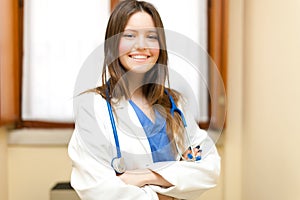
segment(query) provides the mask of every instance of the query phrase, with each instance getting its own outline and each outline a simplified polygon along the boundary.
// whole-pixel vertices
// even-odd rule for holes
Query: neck
[[[133,97],[143,98],[142,87],[144,83],[144,74],[139,73],[135,73],[131,72],[126,74],[129,86],[130,95],[131,99]]]
[[[132,94],[130,98],[143,112],[154,124],[155,121],[155,116],[154,111],[152,107],[146,98],[142,91],[142,89],[141,87],[137,89]]]

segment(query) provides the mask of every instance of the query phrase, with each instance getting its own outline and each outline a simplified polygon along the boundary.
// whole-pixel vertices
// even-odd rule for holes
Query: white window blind
[[[23,66],[22,116],[22,120],[34,120],[58,122],[73,122],[73,94],[75,81],[79,70],[87,56],[98,46],[103,43],[105,30],[110,11],[110,0],[91,0],[87,1],[83,0],[27,0],[24,5],[24,43]]]
[[[156,7],[161,16],[165,29],[170,30],[171,31],[167,31],[167,42],[169,53],[170,80],[171,86],[183,94],[188,99],[190,108],[195,117],[198,121],[206,122],[209,118],[208,111],[208,100],[209,96],[208,85],[208,71],[209,56],[207,52],[208,41],[207,16],[207,0],[191,0],[187,1],[181,0],[147,0],[150,2]]]

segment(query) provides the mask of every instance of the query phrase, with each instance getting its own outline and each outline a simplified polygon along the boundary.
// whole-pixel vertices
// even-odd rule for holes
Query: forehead
[[[148,13],[144,12],[136,12],[138,13],[134,13],[129,19],[125,27],[125,30],[130,29],[140,29],[151,28],[155,28],[155,26],[152,18]]]

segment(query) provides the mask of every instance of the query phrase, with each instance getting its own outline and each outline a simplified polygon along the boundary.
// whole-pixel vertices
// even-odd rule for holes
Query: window
[[[22,120],[27,121],[67,122],[70,123],[73,121],[73,109],[72,104],[74,87],[77,75],[87,56],[98,46],[103,43],[104,37],[104,28],[109,16],[109,1],[89,0],[88,2],[67,0],[62,1],[58,0],[32,0],[24,3],[24,40],[22,94]]]
[[[226,16],[225,14],[227,1],[215,0],[209,0],[207,4],[208,6],[208,18],[209,22],[208,27],[208,34],[209,32],[208,38],[210,39],[201,45],[206,45],[210,53],[220,70],[224,78],[226,74],[225,66],[226,62],[226,24],[223,23],[224,19],[226,23]],[[26,110],[32,105],[35,105],[35,103],[29,103],[35,101],[28,101],[29,97],[36,96],[38,97],[38,102],[42,101],[39,96],[40,92],[34,92],[24,89],[22,95],[24,102],[22,105],[22,111],[25,117],[24,119],[20,119],[19,114],[17,116],[21,122],[21,126],[33,126],[36,124],[44,126],[50,126],[54,125],[55,127],[59,126],[63,127],[67,126],[68,127],[72,126],[72,124],[68,123],[72,117],[71,115],[64,119],[56,118],[54,114],[48,118],[40,117],[42,118],[31,117],[34,112]],[[53,31],[54,24],[48,23],[50,19],[40,19],[43,21],[37,22],[38,26],[45,27],[41,31],[41,37],[46,35],[50,37],[46,38],[50,41],[53,35],[48,34]],[[79,5],[72,1],[64,1],[69,4],[67,4],[68,9],[67,10],[71,12],[68,12],[63,10],[59,10],[62,14],[69,15],[65,18],[71,18],[71,15],[76,9]],[[60,76],[59,74],[56,74],[57,71],[61,71],[62,73],[69,73],[67,72],[73,73],[77,73],[78,71],[72,69],[71,72],[67,70],[63,72],[61,70],[64,70],[57,65],[54,66],[60,68],[55,70],[55,72],[50,71],[47,75],[48,82],[53,82],[53,77],[56,76],[56,78]],[[206,110],[206,114],[210,119],[210,115],[218,116],[211,111],[218,111],[224,108],[224,105],[220,104],[214,104],[220,106],[219,108],[215,109],[209,106],[205,106]],[[27,63],[29,58],[32,54],[26,59],[26,52],[24,52],[24,58],[23,63],[25,67],[23,73],[24,78],[29,71]],[[67,96],[68,100],[64,102],[72,104],[72,91],[67,91],[66,88],[64,93],[59,93]],[[70,41],[65,43],[65,49],[71,45],[74,49],[81,45],[79,43],[75,44]],[[168,21],[168,17],[166,15],[164,20],[164,13],[168,12],[161,10],[158,5],[157,7],[161,15],[162,15],[163,21]],[[203,118],[202,126],[207,129],[209,121]],[[67,33],[61,33],[60,35],[58,30],[55,35],[60,38],[62,42],[62,37],[63,35],[67,36]],[[207,75],[209,75],[211,80],[210,87],[217,87],[213,83],[213,76],[211,73]],[[46,1],[51,5],[54,11],[55,5],[58,1],[50,1],[52,2]],[[156,1],[154,0],[149,2],[160,4],[166,4],[165,1]],[[99,45],[99,41],[94,42],[96,43],[91,44],[87,49],[91,49],[95,47],[93,44]],[[35,48],[35,53],[37,53],[40,57],[43,51],[50,52],[45,50],[38,51]],[[32,82],[35,87],[39,86],[39,79]],[[27,31],[28,31],[25,27],[24,32],[24,37],[29,37]],[[195,0],[187,3],[190,4],[195,3],[199,5],[199,1]],[[40,5],[43,1],[34,0],[36,1],[30,1]],[[71,24],[71,26],[76,32],[76,24]],[[24,47],[25,51],[30,46],[25,46],[29,43],[25,43]],[[218,121],[217,116],[214,122],[218,127]],[[113,8],[113,4],[117,2],[116,0],[112,1],[111,5]],[[22,14],[23,8],[21,4],[20,10],[21,15]],[[59,111],[67,112],[65,107]],[[16,18],[18,17],[16,13],[17,9],[13,13]],[[78,23],[81,23],[82,18],[77,19]],[[68,84],[73,83],[74,80],[69,80]],[[58,93],[57,91],[46,91],[46,93],[51,92]],[[167,26],[167,22],[165,22],[166,29],[167,28],[173,29]],[[188,4],[184,1],[177,1],[181,3]],[[4,102],[2,95],[1,93],[1,102]],[[24,9],[30,9],[29,7],[27,8],[25,3]],[[20,102],[17,96],[16,98],[16,102]],[[189,25],[185,30],[191,29]],[[21,29],[17,31],[22,35]],[[16,69],[19,69],[17,64],[15,63]],[[13,90],[18,91],[18,86]],[[0,106],[0,113],[2,108],[4,106]],[[96,5],[98,1],[95,0],[94,2]],[[44,6],[39,5],[39,8],[42,8]],[[172,1],[172,5],[174,5],[175,1]],[[108,7],[110,2],[108,2],[106,7]],[[24,20],[29,19],[24,16]],[[200,16],[194,16],[194,18],[198,18]],[[74,65],[77,63],[73,59]],[[105,28],[101,27],[102,32]],[[42,39],[37,37],[38,38],[34,37],[34,39]],[[56,86],[59,87],[63,85],[61,84]],[[37,119],[41,122],[36,123]],[[207,36],[203,35],[201,36],[204,38]],[[23,84],[23,87],[26,87],[26,84]],[[48,108],[51,108],[51,105],[48,105]],[[36,114],[43,115],[42,111],[41,113]],[[103,1],[101,1],[101,5],[103,5]],[[189,8],[193,8],[196,6],[192,6]],[[22,20],[20,20],[20,24],[22,24]],[[53,52],[58,54],[61,52]],[[208,97],[204,97],[205,99],[209,99]],[[17,80],[21,77],[16,77]],[[34,63],[38,66],[40,64]],[[31,26],[35,26],[32,23]],[[34,42],[31,39],[30,42]],[[1,53],[1,57],[4,55]],[[0,88],[3,88],[2,84]],[[75,35],[71,35],[70,37],[74,36]],[[200,9],[205,9],[204,7]],[[63,41],[68,41],[67,39]],[[25,93],[27,92],[27,97]],[[59,124],[55,122],[60,122]],[[60,56],[63,56],[61,53]],[[71,110],[69,109],[68,113]],[[78,13],[76,13],[79,17]],[[101,19],[103,20],[105,17]],[[0,92],[4,90],[2,89]],[[71,55],[64,55],[69,56]],[[222,102],[221,100],[218,101]],[[33,13],[30,14],[33,15]],[[81,33],[84,34],[84,32]],[[49,110],[52,111],[52,109]],[[200,34],[202,33],[197,33]],[[201,41],[196,41],[199,42]],[[45,63],[48,64],[50,63]]]

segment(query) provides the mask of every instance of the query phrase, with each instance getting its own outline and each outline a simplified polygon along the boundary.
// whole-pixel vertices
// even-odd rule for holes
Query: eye
[[[135,35],[131,33],[125,33],[124,32],[123,37],[130,39],[136,38],[135,37]]]
[[[146,37],[153,40],[158,40],[158,36],[155,34],[150,34]]]

